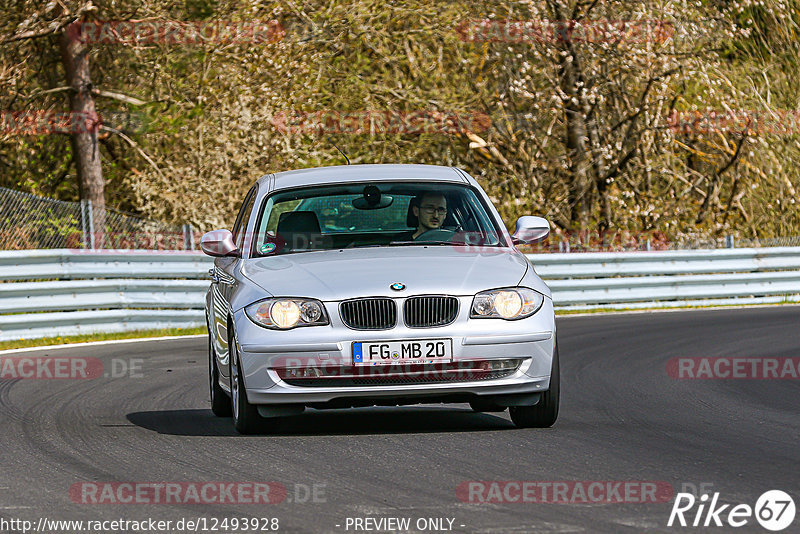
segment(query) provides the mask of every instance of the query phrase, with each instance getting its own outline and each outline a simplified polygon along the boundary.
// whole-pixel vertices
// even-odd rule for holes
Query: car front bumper
[[[338,302],[324,302],[331,324],[327,326],[305,327],[284,331],[271,330],[256,325],[241,310],[233,314],[245,385],[249,402],[260,405],[279,404],[313,404],[342,401],[365,402],[372,398],[378,403],[398,403],[429,398],[462,402],[471,395],[490,396],[540,393],[548,389],[555,341],[555,325],[552,301],[546,297],[541,309],[529,318],[513,321],[498,319],[468,319],[472,296],[459,297],[460,307],[456,322],[446,326],[433,328],[409,328],[399,323],[394,329],[374,331],[360,331],[347,328],[339,319]],[[321,385],[294,385],[280,379],[277,368],[319,366],[325,369],[336,369],[353,365],[352,343],[359,342],[424,339],[452,339],[453,363],[515,359],[520,360],[519,368],[502,378],[425,383],[335,386]]]

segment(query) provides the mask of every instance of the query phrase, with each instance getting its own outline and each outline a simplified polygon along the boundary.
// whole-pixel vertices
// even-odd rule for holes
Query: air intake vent
[[[455,363],[450,362],[430,365],[404,364],[353,367],[354,366],[332,366],[326,363],[319,367],[281,368],[275,369],[279,377],[288,384],[296,386],[311,387],[340,387],[363,386],[410,385],[444,382],[468,382],[493,380],[511,377],[517,370],[524,359],[506,359],[487,361],[462,361]]]
[[[425,328],[443,326],[452,323],[456,318],[458,313],[459,303],[457,298],[449,296],[420,296],[418,297],[412,297],[406,300],[404,306],[404,318],[407,326],[413,328]]]
[[[391,329],[397,324],[397,310],[395,302],[391,299],[387,298],[367,298],[345,301],[340,304],[340,313],[343,323],[350,328],[358,330],[372,330]]]

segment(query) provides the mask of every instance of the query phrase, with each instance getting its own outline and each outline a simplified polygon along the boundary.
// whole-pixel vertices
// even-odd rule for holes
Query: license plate
[[[355,366],[392,365],[397,364],[420,364],[444,362],[452,362],[452,339],[430,339],[428,340],[369,342],[353,342],[353,360]]]

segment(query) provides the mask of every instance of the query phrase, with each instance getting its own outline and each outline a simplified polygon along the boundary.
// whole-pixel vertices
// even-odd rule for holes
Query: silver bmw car
[[[515,244],[537,242],[549,234],[549,223],[541,217],[520,217],[511,236],[489,198],[474,178],[458,168],[421,165],[348,165],[281,172],[261,177],[247,194],[231,231],[218,229],[202,236],[201,249],[216,258],[206,299],[209,340],[209,370],[212,411],[219,416],[232,416],[235,428],[242,433],[265,432],[276,417],[297,414],[309,407],[316,409],[436,403],[467,403],[478,412],[499,412],[507,409],[518,427],[549,427],[556,421],[559,405],[559,367],[553,306],[550,291]]]

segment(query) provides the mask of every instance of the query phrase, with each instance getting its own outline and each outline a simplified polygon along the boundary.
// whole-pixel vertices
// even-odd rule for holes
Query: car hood
[[[490,252],[470,252],[452,247],[413,247],[367,248],[307,252],[245,260],[242,266],[242,274],[274,296],[311,297],[326,301],[334,301],[363,296],[385,296],[394,297],[421,294],[471,295],[487,289],[517,285],[527,270],[528,263],[524,256],[513,250],[495,249]],[[407,287],[401,291],[391,290],[390,285],[400,282]]]

